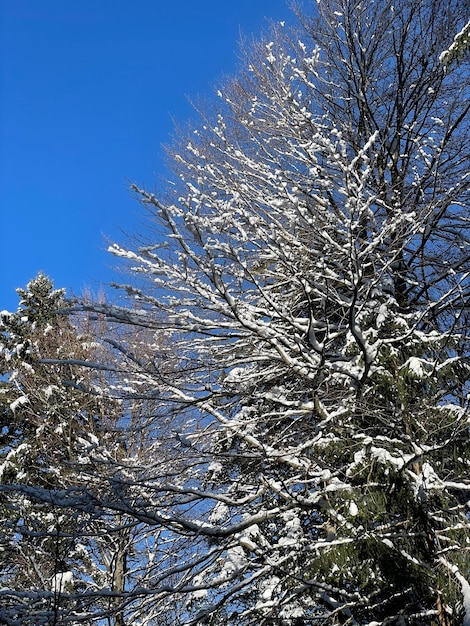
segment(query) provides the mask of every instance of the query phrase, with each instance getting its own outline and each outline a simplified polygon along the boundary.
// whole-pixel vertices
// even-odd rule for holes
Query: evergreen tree
[[[126,513],[133,500],[132,485],[137,479],[144,488],[146,477],[154,473],[154,460],[157,456],[159,469],[166,458],[163,436],[174,442],[168,422],[159,423],[158,398],[153,400],[145,392],[151,372],[153,389],[157,364],[166,352],[163,342],[152,333],[132,329],[125,334],[115,324],[111,327],[100,315],[86,316],[83,310],[90,304],[85,298],[80,311],[74,309],[48,277],[40,273],[25,289],[18,289],[20,304],[16,313],[2,312],[1,339],[1,397],[2,435],[0,452],[1,542],[2,585],[0,591],[0,624],[28,625],[94,622],[105,616],[107,625],[122,626],[128,623],[124,611],[129,605],[128,593],[141,584],[147,566],[159,567],[159,532]],[[116,391],[116,377],[121,368],[129,377],[126,390]],[[173,360],[169,357],[161,373],[171,370]],[[177,471],[178,461],[172,456],[172,471]]]
[[[109,477],[114,471],[112,461],[120,456],[117,429],[122,411],[121,404],[106,394],[107,381],[86,364],[104,352],[96,340],[96,329],[65,313],[65,290],[54,288],[51,279],[41,273],[25,287],[17,290],[21,302],[16,313],[3,312],[1,330],[1,372],[4,378],[1,391],[2,436],[0,454],[2,512],[2,592],[0,600],[0,622],[8,624],[39,624],[43,618],[49,623],[61,623],[63,616],[77,611],[76,598],[95,585],[104,585],[118,593],[124,585],[122,578],[131,533],[122,516],[118,520],[93,510],[92,503],[98,482],[101,490],[108,488]],[[103,611],[103,600],[89,603],[95,610]],[[118,610],[113,624],[121,624]],[[89,457],[92,450],[96,450],[95,458]]]
[[[449,48],[441,53],[440,58],[441,63],[446,67],[454,62],[459,62],[469,50],[470,42],[470,21],[468,21],[461,31],[454,37],[454,40]]]

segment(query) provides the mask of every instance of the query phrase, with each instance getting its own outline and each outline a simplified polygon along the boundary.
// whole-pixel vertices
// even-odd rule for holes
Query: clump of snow
[[[382,304],[379,308],[379,311],[376,318],[376,327],[379,328],[385,323],[389,316],[388,308],[386,304]]]
[[[216,479],[224,470],[223,465],[218,461],[213,461],[209,464],[208,469],[208,471],[212,478],[212,479]]]
[[[59,391],[59,388],[55,385],[48,385],[48,386],[44,388],[44,393],[46,400],[48,400],[52,397],[54,393]]]
[[[365,437],[363,444],[363,448],[355,453],[353,462],[347,470],[347,475],[349,476],[353,475],[356,469],[364,464],[369,459],[374,459],[383,466],[391,466],[395,471],[399,471],[414,458],[414,454],[403,454],[399,456],[392,455],[386,448],[371,445],[373,440],[369,437]],[[386,468],[386,473],[389,471]]]
[[[245,536],[241,536],[239,540],[240,545],[244,548],[251,552],[254,552],[257,548],[257,546],[249,537]]]
[[[284,531],[283,535],[279,540],[279,546],[296,546],[302,537],[302,531],[300,519],[296,511],[287,511],[281,515],[284,522]]]
[[[201,574],[194,577],[194,585],[196,588],[189,594],[186,602],[186,606],[190,606],[192,602],[196,600],[200,600],[207,597],[208,593],[207,588],[205,584],[203,575]]]
[[[270,43],[266,45],[266,47],[268,51],[267,57],[266,57],[269,63],[273,63],[276,61],[276,57],[273,55],[272,51],[273,45],[274,47],[274,42],[270,42]]]
[[[52,577],[51,586],[53,593],[62,593],[66,590],[68,585],[72,583],[73,579],[73,573],[70,571],[66,571],[64,572],[60,572],[56,574]]]
[[[2,310],[0,313],[0,323],[5,324],[7,324],[11,319],[13,315],[13,314],[6,310]]]
[[[403,364],[402,369],[408,373],[411,377],[416,379],[421,380],[427,377],[433,365],[424,359],[416,357],[411,357]]]
[[[214,582],[216,584],[222,584],[227,581],[239,572],[243,570],[247,562],[244,549],[240,545],[231,548],[227,550],[226,557],[223,563],[220,574]]]
[[[425,461],[422,465],[420,474],[418,475],[414,472],[410,471],[408,473],[411,480],[413,492],[416,499],[420,501],[425,501],[427,498],[427,491],[434,489],[440,489],[443,487],[443,483],[434,470],[429,462]]]
[[[352,517],[354,517],[358,515],[359,511],[357,505],[354,501],[350,501],[349,506],[349,515]]]
[[[21,406],[29,402],[29,400],[27,396],[21,396],[15,400],[9,405],[11,410],[14,412]]]
[[[224,519],[227,514],[229,509],[226,504],[222,502],[218,502],[215,506],[210,515],[209,521],[214,524],[219,522]]]
[[[267,601],[271,600],[273,596],[274,591],[279,584],[280,580],[277,576],[273,576],[264,583],[261,595],[262,600]]]

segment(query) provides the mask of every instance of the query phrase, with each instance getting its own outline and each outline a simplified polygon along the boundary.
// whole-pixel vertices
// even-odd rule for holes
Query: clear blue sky
[[[183,123],[193,114],[187,98],[211,94],[223,74],[236,71],[239,34],[258,35],[267,25],[267,18],[290,21],[294,20],[284,0],[0,0],[0,309],[17,309],[16,287],[22,287],[42,269],[57,285],[79,295],[87,285],[93,290],[117,277],[111,268],[117,263],[106,251],[106,239],[125,241],[121,231],[137,234],[142,222],[142,209],[128,191],[128,182],[135,182],[153,190],[163,169],[161,145],[169,142],[174,119]]]

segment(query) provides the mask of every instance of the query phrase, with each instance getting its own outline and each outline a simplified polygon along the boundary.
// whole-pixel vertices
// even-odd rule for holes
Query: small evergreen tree
[[[159,567],[159,533],[128,514],[129,502],[135,502],[131,487],[137,480],[144,487],[146,476],[152,475],[156,450],[160,469],[166,455],[163,436],[174,442],[170,423],[159,423],[158,398],[152,400],[145,391],[151,373],[153,390],[157,364],[167,352],[163,342],[152,333],[134,330],[123,334],[115,324],[111,327],[101,315],[86,316],[83,310],[89,306],[88,298],[83,301],[81,310],[73,310],[72,305],[44,274],[40,274],[23,289],[18,289],[20,304],[16,313],[3,312],[0,330],[2,386],[0,400],[2,435],[0,453],[1,541],[2,583],[0,591],[0,622],[7,624],[75,623],[86,618],[90,623],[105,615],[107,625],[125,626],[129,592],[141,583],[147,567]],[[121,368],[129,376],[126,389],[117,392],[116,377]],[[171,371],[173,359],[169,357],[160,372]],[[178,463],[174,456],[171,462],[172,471],[177,471]]]
[[[124,587],[123,577],[131,533],[122,516],[118,519],[95,512],[92,503],[97,489],[109,489],[108,482],[114,471],[112,460],[119,457],[118,429],[122,408],[119,402],[106,394],[107,380],[87,364],[100,356],[103,361],[104,350],[96,340],[96,329],[65,313],[65,290],[54,288],[51,279],[41,273],[25,287],[17,290],[21,302],[16,313],[3,312],[1,327],[1,372],[3,376],[1,402],[2,428],[1,452],[2,542],[3,546],[2,597],[0,601],[0,622],[7,623],[38,624],[42,615],[51,623],[61,623],[62,617],[76,611],[76,598],[95,585],[106,585],[117,593]],[[91,603],[95,610],[102,610],[103,602]],[[113,624],[120,625],[118,609]],[[97,455],[91,459],[90,452],[94,449]]]

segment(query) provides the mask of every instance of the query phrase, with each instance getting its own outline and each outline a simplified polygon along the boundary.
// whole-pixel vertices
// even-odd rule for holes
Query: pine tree
[[[117,429],[122,410],[119,402],[107,394],[107,380],[86,363],[100,358],[104,362],[104,350],[96,340],[96,329],[90,324],[66,314],[65,290],[54,288],[51,279],[41,273],[25,287],[17,290],[21,302],[16,313],[3,312],[1,329],[2,415],[1,475],[3,571],[0,604],[0,622],[7,623],[38,624],[45,618],[50,623],[61,623],[64,617],[77,610],[77,598],[99,584],[119,593],[124,584],[122,580],[131,533],[122,515],[119,519],[101,514],[92,505],[97,489],[109,489],[109,476],[114,472],[113,459],[120,456]],[[88,603],[94,611],[102,612],[103,600]],[[120,614],[117,603],[112,623],[118,626]]]
[[[175,455],[168,461],[165,440],[175,442],[170,423],[159,414],[158,398],[152,399],[146,391],[151,373],[153,391],[158,364],[165,354],[166,362],[158,370],[162,374],[171,371],[172,363],[160,335],[131,328],[129,332],[107,322],[100,314],[86,315],[89,299],[85,297],[79,310],[45,275],[40,274],[23,289],[18,289],[20,304],[16,313],[2,312],[1,339],[1,396],[2,436],[0,452],[1,542],[2,583],[0,591],[0,623],[15,625],[57,624],[99,620],[104,616],[108,625],[123,626],[128,622],[125,612],[133,608],[128,596],[146,577],[146,568],[161,568],[159,532],[127,513],[131,502],[135,501],[132,486],[137,480],[145,490],[146,479],[167,461],[173,473],[179,468]],[[129,378],[125,390],[116,391],[117,374],[122,369]],[[176,616],[175,606],[169,615]]]

